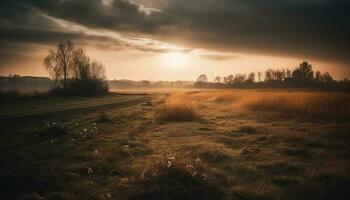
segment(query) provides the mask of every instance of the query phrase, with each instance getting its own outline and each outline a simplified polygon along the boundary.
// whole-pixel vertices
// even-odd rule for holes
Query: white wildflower
[[[202,180],[207,180],[208,176],[206,173],[205,173],[200,176],[204,179]]]
[[[167,161],[167,166],[169,169],[172,165],[172,162],[171,161]]]
[[[200,158],[196,158],[195,160],[196,162],[200,162],[202,160]]]
[[[88,174],[92,174],[93,172],[92,168],[88,168]]]

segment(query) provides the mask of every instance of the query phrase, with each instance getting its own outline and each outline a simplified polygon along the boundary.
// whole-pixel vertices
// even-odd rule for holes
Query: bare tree
[[[258,72],[258,76],[259,82],[261,82],[262,72]]]
[[[76,80],[84,80],[82,81],[89,79],[90,75],[89,76],[90,71],[90,67],[91,63],[90,62],[90,58],[87,56],[82,48],[79,48],[74,51],[74,56],[73,60],[74,64],[74,71]]]
[[[104,80],[105,78],[105,72],[104,68],[102,64],[95,61],[93,61],[92,63],[91,61],[90,70],[90,74],[89,72],[90,77],[88,77],[92,80]]]
[[[63,40],[65,41],[61,41],[57,46],[56,50],[49,49],[49,55],[44,59],[44,63],[43,64],[45,67],[50,73],[51,77],[53,77],[56,81],[62,79],[63,76],[63,82],[64,88],[66,91],[67,85],[67,80],[69,77],[69,73],[72,68],[73,64],[73,58],[74,48],[72,43],[68,40]]]
[[[248,81],[249,83],[253,83],[255,80],[255,73],[253,72],[249,74],[247,82]]]

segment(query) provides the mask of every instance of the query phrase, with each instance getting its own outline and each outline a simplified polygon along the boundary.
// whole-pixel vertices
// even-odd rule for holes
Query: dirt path
[[[72,111],[82,111],[85,109],[99,109],[108,106],[129,105],[134,103],[145,102],[150,99],[155,98],[151,95],[139,94],[131,95],[120,95],[114,94],[105,97],[93,98],[62,98],[42,100],[39,102],[35,100],[32,100],[21,103],[12,103],[4,104],[0,106],[0,120],[7,120],[22,117],[26,117],[42,115],[55,114]]]

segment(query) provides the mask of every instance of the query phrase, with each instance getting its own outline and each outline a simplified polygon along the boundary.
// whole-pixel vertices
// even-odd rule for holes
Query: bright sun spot
[[[188,55],[185,54],[180,52],[172,52],[164,55],[164,62],[165,62],[167,66],[174,67],[179,67],[185,64],[188,60]]]

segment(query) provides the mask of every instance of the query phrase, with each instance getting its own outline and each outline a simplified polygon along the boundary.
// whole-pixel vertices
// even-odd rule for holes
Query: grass
[[[194,162],[185,163],[182,159],[177,158],[175,154],[171,154],[168,156],[163,158],[152,164],[149,170],[143,172],[140,178],[136,180],[135,196],[130,199],[144,199],[175,200],[179,199],[186,200],[197,200],[195,199],[211,200],[222,199],[224,195],[220,187],[216,184],[214,184],[208,174],[204,172],[203,168]]]
[[[350,115],[350,94],[346,93],[332,92],[297,91],[286,92],[278,90],[274,91],[245,91],[247,90],[240,91],[235,90],[231,91],[225,91],[213,93],[212,97],[214,101],[220,103],[231,104],[234,109],[243,108],[255,111],[262,111],[273,112],[299,118],[308,119],[316,119],[340,121],[350,121]]]
[[[0,119],[0,199],[69,199],[73,200],[88,199],[211,199],[288,200],[349,199],[350,171],[349,160],[350,144],[349,137],[350,127],[349,123],[340,123],[331,119],[313,120],[312,115],[303,116],[305,120],[292,120],[299,115],[292,115],[290,119],[280,117],[278,110],[260,110],[256,112],[246,106],[250,96],[263,97],[275,92],[225,90],[214,91],[178,92],[167,96],[155,93],[141,96],[135,95],[127,95],[99,98],[87,98],[56,100],[26,101],[19,104],[8,102],[1,105],[1,113],[12,118]],[[291,93],[290,95],[325,95],[322,98],[336,93],[304,92]],[[215,96],[240,95],[232,101],[217,100]],[[194,113],[196,117],[189,124],[185,119]],[[178,112],[186,106],[186,114],[179,117]],[[175,117],[167,118],[163,111],[170,111]],[[287,91],[276,91],[276,95],[289,95]],[[176,121],[176,123],[158,123],[158,120],[169,122]]]
[[[164,105],[160,108],[158,114],[158,118],[163,121],[194,121],[200,119],[200,116],[198,112],[196,103],[192,98],[191,100],[191,95],[187,93],[175,93],[166,98]]]

